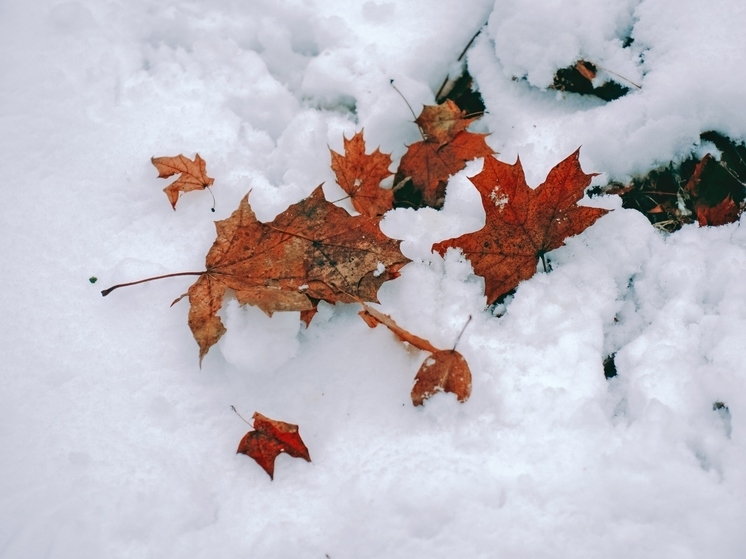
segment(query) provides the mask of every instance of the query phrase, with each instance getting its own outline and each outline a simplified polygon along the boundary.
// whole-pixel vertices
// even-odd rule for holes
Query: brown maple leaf
[[[412,401],[415,406],[423,405],[424,401],[437,393],[442,391],[455,393],[459,401],[464,402],[470,397],[472,377],[467,363],[461,354],[454,349],[448,350],[440,350],[427,340],[413,334],[400,326],[389,316],[363,303],[363,310],[358,314],[372,329],[381,323],[394,333],[401,341],[406,342],[417,348],[431,353],[422,364],[415,378],[415,382],[411,394]]]
[[[203,189],[208,187],[214,183],[214,179],[206,176],[206,163],[197,153],[193,161],[182,155],[170,157],[154,157],[150,160],[159,172],[158,178],[167,178],[180,173],[181,175],[176,181],[164,188],[164,190],[174,210],[180,194],[191,191]]]
[[[461,354],[453,349],[438,351],[427,357],[421,366],[415,378],[415,383],[412,389],[411,396],[414,405],[418,406],[423,404],[426,399],[441,391],[454,393],[460,402],[466,401],[470,396],[472,384],[472,376],[467,363]]]
[[[381,181],[393,174],[388,170],[392,162],[390,155],[382,153],[378,148],[371,154],[365,154],[365,144],[362,130],[349,139],[344,138],[344,155],[331,151],[332,162],[331,166],[336,176],[337,183],[350,197],[353,207],[362,214],[372,217],[380,216],[393,207],[393,190],[380,188]]]
[[[398,185],[407,185],[396,192],[397,201],[417,207],[421,206],[441,208],[444,202],[446,186],[449,177],[465,168],[467,162],[480,157],[484,157],[496,153],[485,143],[486,134],[479,134],[466,131],[466,129],[476,118],[468,117],[452,100],[447,100],[443,105],[425,106],[421,114],[415,121],[420,128],[424,139],[409,146],[402,159],[394,181]]]
[[[425,141],[431,141],[435,142],[439,145],[443,145],[452,141],[456,135],[465,130],[478,117],[467,117],[465,111],[461,110],[454,101],[448,99],[442,104],[429,106],[425,105],[420,115],[415,119],[415,123],[419,126],[423,134]]]
[[[436,352],[440,351],[427,340],[413,334],[401,327],[389,316],[361,302],[363,310],[358,313],[370,328],[375,328],[378,324],[382,324],[394,333],[401,341],[406,342],[415,347],[422,350],[432,352]]]
[[[188,290],[190,304],[189,325],[200,348],[200,361],[226,330],[217,314],[227,289],[233,290],[239,303],[256,305],[269,315],[276,311],[301,311],[303,319],[309,321],[318,301],[353,303],[359,301],[377,302],[377,291],[383,282],[398,277],[400,268],[410,261],[399,250],[400,241],[388,238],[380,231],[379,220],[362,215],[354,216],[324,199],[323,190],[319,186],[309,197],[291,206],[269,223],[258,222],[246,195],[230,218],[216,222],[217,238],[206,258],[206,270]]]
[[[268,474],[273,479],[275,458],[283,452],[295,458],[302,458],[309,462],[311,461],[309,452],[299,434],[297,425],[271,419],[255,411],[253,418],[255,430],[247,433],[240,442],[236,453],[243,453],[254,459]]]
[[[594,174],[584,174],[579,163],[579,149],[550,171],[545,182],[533,190],[527,185],[520,160],[511,166],[492,157],[485,158],[483,172],[470,179],[479,191],[486,214],[486,225],[478,231],[435,244],[432,248],[443,256],[449,247],[461,248],[472,264],[475,274],[485,277],[485,293],[490,304],[514,288],[522,281],[534,275],[538,260],[546,253],[563,245],[566,238],[581,233],[609,210],[577,206]]]

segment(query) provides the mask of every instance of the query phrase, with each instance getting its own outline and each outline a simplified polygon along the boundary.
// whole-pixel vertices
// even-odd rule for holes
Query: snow
[[[293,312],[272,316],[227,301],[222,314],[229,331],[198,367],[198,350],[187,325],[187,303],[168,306],[195,278],[181,277],[118,290],[104,299],[98,292],[111,284],[175,271],[200,271],[215,235],[212,220],[226,218],[247,192],[259,218],[267,221],[322,183],[330,200],[342,197],[329,167],[329,148],[342,151],[342,138],[364,128],[367,145],[399,157],[419,135],[393,81],[415,109],[428,102],[470,38],[488,20],[466,58],[489,111],[476,125],[505,162],[520,156],[530,185],[541,184],[550,168],[581,145],[581,163],[597,184],[625,178],[703,150],[698,134],[714,129],[742,141],[746,136],[743,92],[746,87],[746,7],[733,0],[486,1],[268,1],[114,2],[37,0],[0,5],[0,114],[4,185],[0,245],[5,264],[0,280],[0,363],[0,558],[190,557],[742,557],[746,544],[746,373],[741,350],[746,333],[746,235],[738,223],[715,228],[687,227],[666,237],[613,197],[583,201],[615,210],[550,255],[552,273],[540,271],[494,312],[486,310],[482,281],[458,251],[432,255],[432,243],[479,229],[485,221],[479,197],[467,178],[481,169],[479,160],[451,179],[443,211],[396,209],[381,224],[413,261],[379,291],[382,312],[439,347],[452,347],[469,316],[473,317],[458,344],[473,373],[472,397],[460,405],[452,394],[438,394],[416,409],[408,397],[424,353],[403,347],[385,328],[368,329],[354,305],[322,305],[308,330]],[[313,463],[279,456],[274,480],[235,448],[248,428],[229,408],[299,424]],[[584,57],[642,87],[610,103],[546,89],[555,70]],[[189,193],[172,212],[149,157],[200,153],[215,180],[216,213],[208,192]],[[614,352],[618,375],[607,381],[601,363]]]

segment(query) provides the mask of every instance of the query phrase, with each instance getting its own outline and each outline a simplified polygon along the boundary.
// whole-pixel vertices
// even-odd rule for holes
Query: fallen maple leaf
[[[214,183],[214,179],[206,176],[206,163],[197,153],[194,162],[183,155],[168,157],[154,157],[150,160],[159,172],[158,178],[167,178],[180,173],[181,175],[176,181],[164,188],[164,190],[174,210],[179,197],[180,193],[203,189],[208,187]]]
[[[465,131],[470,124],[478,118],[474,117],[467,117],[464,111],[459,108],[452,100],[448,99],[443,104],[435,105],[425,105],[419,116],[415,119],[415,123],[419,126],[424,136],[425,141],[434,142],[441,146],[452,141],[458,133]]]
[[[243,453],[254,459],[269,475],[273,479],[275,458],[283,452],[295,458],[302,458],[311,463],[309,452],[298,432],[298,426],[293,424],[271,419],[255,411],[253,418],[255,430],[249,432],[243,437],[238,446],[237,453]]]
[[[719,203],[713,206],[695,204],[695,210],[697,217],[699,226],[717,226],[732,223],[738,220],[743,210],[743,208],[736,204],[729,194]]]
[[[362,130],[349,139],[344,138],[344,155],[331,150],[332,162],[331,166],[336,176],[337,183],[350,197],[353,207],[362,214],[372,217],[380,216],[393,207],[393,190],[380,188],[381,181],[393,174],[388,170],[392,162],[390,155],[382,153],[378,148],[371,154],[365,154],[365,144]]]
[[[200,361],[226,330],[217,314],[226,290],[233,289],[239,303],[256,305],[269,315],[276,311],[301,311],[304,320],[309,321],[318,301],[353,303],[360,301],[377,302],[377,291],[384,282],[398,277],[400,268],[410,261],[399,250],[400,241],[388,238],[380,231],[379,220],[362,215],[354,216],[324,199],[323,190],[319,186],[309,197],[291,206],[269,223],[258,222],[246,195],[230,218],[216,222],[217,238],[206,258],[206,270],[188,290],[190,304],[189,325],[200,348]]]
[[[718,226],[737,221],[742,212],[742,208],[735,202],[723,181],[717,179],[717,171],[722,172],[723,167],[709,152],[698,162],[689,180],[684,188],[689,194],[693,201],[693,205],[699,226]]]
[[[486,214],[486,225],[478,231],[435,244],[432,248],[443,256],[450,247],[461,248],[471,262],[475,273],[485,278],[485,291],[489,303],[493,302],[536,273],[537,260],[546,253],[563,245],[566,238],[581,233],[609,210],[577,206],[594,174],[585,174],[579,166],[579,149],[550,171],[545,182],[533,190],[526,183],[524,173],[519,159],[512,165],[499,161],[493,157],[485,158],[483,171],[470,179],[480,193]]]
[[[467,162],[480,157],[484,157],[496,153],[485,143],[486,134],[479,134],[466,131],[466,129],[476,118],[467,116],[453,101],[447,100],[443,105],[425,106],[416,121],[423,135],[423,140],[410,145],[402,159],[394,181],[396,185],[410,183],[395,194],[397,201],[417,206],[441,208],[444,202],[446,186],[449,177],[465,168]]]
[[[413,334],[400,326],[388,315],[384,314],[362,302],[363,309],[359,315],[371,328],[375,328],[378,324],[382,324],[390,330],[401,340],[417,348],[431,353],[422,364],[415,378],[415,382],[411,394],[412,401],[415,406],[423,405],[424,401],[438,392],[442,391],[455,393],[459,401],[464,402],[470,397],[472,377],[467,363],[461,354],[454,349],[448,350],[440,350],[427,340]],[[470,316],[467,325],[471,319]]]
[[[422,350],[432,352],[436,352],[440,351],[427,340],[413,334],[398,325],[390,316],[380,312],[362,302],[363,310],[358,313],[370,328],[375,328],[378,324],[382,324],[390,330],[402,341],[406,342],[415,347]]]
[[[462,355],[453,349],[438,351],[427,357],[421,366],[415,378],[415,383],[412,389],[411,396],[414,405],[418,406],[423,404],[426,399],[441,391],[454,393],[460,402],[466,401],[470,396],[472,384],[472,377],[469,367]]]

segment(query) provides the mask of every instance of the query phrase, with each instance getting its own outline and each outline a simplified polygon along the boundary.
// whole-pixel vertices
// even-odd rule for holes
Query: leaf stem
[[[413,116],[413,119],[417,120],[416,119],[417,117],[408,101],[404,95],[402,93],[394,84],[394,80],[392,79],[391,78],[390,83],[392,87],[400,96],[404,101]]]
[[[472,319],[472,315],[469,315],[469,316],[466,322],[462,328],[462,329],[457,337],[453,347],[451,351],[455,351],[456,347],[460,340],[467,327],[471,321]]]
[[[393,88],[402,98],[408,107],[412,115],[416,124],[417,117],[414,112],[411,106],[405,97],[401,92],[394,84],[394,80],[391,78],[390,83]],[[417,124],[419,132],[423,139],[423,141],[427,141],[427,138],[422,128]]]
[[[246,423],[253,428],[254,427],[253,424],[246,420],[237,410],[234,405],[230,405],[230,407],[236,414],[240,418]]]
[[[118,284],[101,291],[102,296],[106,296],[116,289],[123,287],[140,284],[147,282],[171,277],[201,275],[208,271],[202,271],[200,272],[187,272],[173,273],[157,276],[151,277],[136,281]]]
[[[212,191],[209,186],[210,185],[205,185],[205,190],[206,188],[209,192],[213,200],[213,204],[211,210],[211,212],[215,213],[216,204],[216,200]]]

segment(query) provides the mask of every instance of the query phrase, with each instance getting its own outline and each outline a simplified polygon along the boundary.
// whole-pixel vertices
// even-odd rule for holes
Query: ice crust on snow
[[[358,306],[322,304],[307,330],[293,313],[266,315],[228,300],[220,313],[229,331],[198,368],[198,351],[187,326],[187,301],[167,307],[195,278],[175,278],[99,295],[99,288],[153,274],[201,269],[216,232],[212,220],[227,218],[247,191],[258,218],[267,221],[324,182],[331,200],[338,198],[328,152],[363,127],[367,144],[399,158],[419,134],[391,79],[416,109],[428,102],[475,31],[488,22],[468,53],[467,64],[488,108],[476,126],[505,162],[520,154],[529,185],[539,185],[551,167],[580,146],[583,170],[602,173],[595,181],[619,180],[704,150],[698,135],[708,129],[746,139],[743,92],[746,88],[746,8],[733,0],[571,0],[366,1],[356,2],[198,0],[174,4],[144,0],[122,3],[41,0],[0,6],[0,142],[5,156],[0,248],[7,264],[0,278],[0,355],[4,368],[0,407],[0,557],[464,557],[742,557],[746,544],[746,378],[741,347],[746,336],[746,236],[739,223],[716,228],[689,226],[667,237],[613,197],[582,201],[615,209],[548,257],[554,270],[525,281],[495,314],[486,309],[482,282],[458,250],[432,255],[431,243],[480,229],[485,218],[479,195],[468,179],[482,169],[478,160],[450,180],[443,211],[396,209],[381,224],[413,261],[379,291],[382,312],[439,347],[452,347],[468,316],[474,317],[457,346],[473,370],[473,394],[465,405],[441,393],[416,410],[408,398],[423,353],[405,348],[383,327],[371,329],[357,317]],[[314,463],[279,456],[274,481],[235,448],[247,429],[228,406],[298,424]],[[189,193],[173,213],[148,158],[179,153],[202,155],[215,182],[216,214],[207,192]],[[547,89],[556,70],[585,58],[642,86],[611,103]],[[607,381],[601,363],[613,353],[618,375]]]

